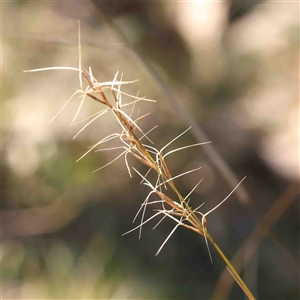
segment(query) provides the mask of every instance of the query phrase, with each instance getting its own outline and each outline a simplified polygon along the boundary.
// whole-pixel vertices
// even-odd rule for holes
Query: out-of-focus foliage
[[[46,2],[2,2],[2,145],[2,294],[4,299],[210,299],[224,265],[213,252],[214,264],[210,264],[205,243],[197,235],[181,228],[172,236],[159,256],[153,256],[175,224],[168,220],[153,230],[146,226],[140,241],[135,233],[121,237],[122,233],[132,228],[132,219],[149,191],[139,183],[139,177],[129,178],[123,159],[96,173],[91,173],[117,156],[119,150],[91,153],[76,164],[77,159],[92,145],[108,134],[119,131],[119,126],[111,116],[105,115],[73,139],[84,123],[69,127],[81,99],[75,98],[53,123],[47,124],[79,86],[77,72],[53,71],[23,74],[23,70],[55,66],[78,66],[77,19],[81,19],[82,63],[87,69],[90,65],[98,81],[111,81],[116,72],[124,73],[124,80],[140,79],[137,83],[125,87],[124,91],[157,100],[157,104],[149,103],[142,106],[140,116],[151,110],[151,115],[140,122],[145,132],[156,125],[160,126],[149,135],[159,149],[186,128],[178,111],[166,99],[131,51],[125,47],[102,19],[99,9],[115,21],[138,51],[150,62],[180,99],[193,117],[204,127],[214,146],[239,177],[247,176],[245,186],[250,195],[252,208],[242,207],[234,196],[208,218],[209,231],[230,259],[262,217],[299,176],[299,3],[283,2],[211,2]],[[272,231],[259,246],[257,253],[244,268],[243,274],[249,287],[259,299],[299,299],[299,267],[298,255],[299,211],[295,201],[276,223]],[[211,209],[228,194],[229,189],[200,148],[192,148],[167,159],[175,175],[201,165],[201,171],[177,181],[182,193],[186,195],[203,176],[203,181],[192,196],[191,205],[195,207],[205,201],[204,211]],[[87,101],[81,110],[81,119],[101,110],[97,104]],[[196,142],[188,133],[170,147],[176,148]],[[229,295],[233,299],[242,299],[241,291],[235,286]],[[133,159],[128,159],[132,165],[141,168]]]

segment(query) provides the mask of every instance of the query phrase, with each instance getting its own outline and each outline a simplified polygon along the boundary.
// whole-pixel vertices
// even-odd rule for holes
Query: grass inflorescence
[[[201,182],[202,178],[186,196],[182,196],[175,184],[174,179],[199,170],[201,167],[173,176],[166,161],[166,157],[176,152],[192,147],[200,146],[210,143],[210,141],[189,145],[168,151],[165,150],[176,140],[186,133],[190,128],[187,129],[169,142],[159,150],[155,146],[149,136],[150,132],[156,128],[155,127],[146,132],[138,125],[139,121],[149,114],[134,117],[136,106],[146,101],[155,102],[154,100],[129,94],[122,91],[122,86],[126,84],[130,84],[136,81],[122,81],[123,76],[116,73],[113,80],[105,82],[98,82],[93,75],[91,68],[86,69],[82,66],[81,57],[81,52],[80,33],[79,36],[79,64],[78,68],[68,67],[53,67],[30,70],[24,72],[34,72],[52,70],[69,70],[78,72],[80,89],[76,90],[55,117],[51,120],[52,122],[76,95],[81,95],[81,101],[72,121],[71,125],[78,123],[77,118],[82,107],[87,98],[98,103],[102,106],[101,110],[86,119],[86,123],[77,133],[74,138],[84,131],[93,122],[105,114],[110,113],[114,116],[120,127],[120,131],[111,133],[90,147],[77,161],[79,161],[93,151],[106,151],[118,149],[122,149],[122,152],[114,159],[94,171],[95,172],[111,164],[119,158],[124,157],[129,176],[132,177],[132,169],[141,179],[141,183],[150,188],[150,192],[142,203],[133,221],[137,220],[140,215],[140,224],[123,234],[128,234],[135,230],[139,230],[139,237],[141,237],[142,229],[145,224],[157,217],[161,217],[154,228],[166,218],[170,218],[175,222],[175,226],[157,251],[156,256],[160,253],[166,243],[180,225],[203,236],[208,247],[208,239],[225,262],[230,272],[237,282],[245,292],[249,299],[254,299],[252,294],[232,266],[221,250],[213,240],[207,229],[207,216],[225,202],[245,178],[242,179],[226,198],[222,200],[219,204],[208,212],[204,213],[199,210],[204,203],[193,209],[189,204],[190,197],[192,193]],[[128,161],[128,155],[132,156],[140,162],[148,167],[148,171],[144,175],[133,167],[131,168]],[[119,140],[120,145],[115,147],[98,148],[113,140]],[[145,219],[146,208],[153,206],[153,215],[147,219]],[[131,113],[126,113],[123,109],[131,106]],[[151,195],[158,195],[158,200],[150,200]],[[149,179],[150,172],[155,174],[154,180]],[[172,196],[170,196],[169,190],[173,191]],[[129,99],[126,103],[123,98]],[[213,260],[209,251],[210,259]]]

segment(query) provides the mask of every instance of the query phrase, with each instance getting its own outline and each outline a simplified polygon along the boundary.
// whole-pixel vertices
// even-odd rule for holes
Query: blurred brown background
[[[157,100],[156,104],[143,104],[141,113],[151,111],[151,115],[139,123],[146,131],[156,125],[160,125],[150,136],[159,149],[188,127],[181,114],[167,98],[142,63],[148,62],[189,113],[205,131],[222,158],[239,178],[247,176],[244,186],[250,197],[250,206],[242,205],[234,195],[222,206],[208,217],[208,229],[227,256],[231,259],[273,205],[283,203],[268,219],[275,223],[264,239],[248,248],[258,247],[241,274],[258,299],[299,299],[299,207],[298,203],[299,154],[299,3],[253,1],[195,2],[124,1],[48,2],[15,1],[2,3],[2,110],[2,242],[2,299],[211,299],[218,288],[218,280],[225,266],[212,248],[214,264],[210,263],[204,240],[192,232],[180,227],[168,242],[159,256],[154,255],[175,224],[169,219],[152,231],[151,224],[145,225],[141,241],[137,232],[125,236],[121,234],[133,227],[132,220],[149,191],[140,182],[139,176],[129,177],[123,159],[96,173],[91,172],[118,156],[118,151],[91,153],[78,163],[75,162],[90,146],[108,134],[119,130],[115,120],[107,115],[95,122],[74,140],[73,137],[83,124],[69,127],[80,101],[77,96],[52,124],[47,124],[79,86],[77,73],[68,71],[50,71],[38,73],[23,73],[24,70],[55,66],[78,66],[77,24],[81,19],[82,62],[87,69],[90,65],[98,81],[111,81],[116,72],[124,73],[124,80],[140,80],[124,90]],[[200,178],[205,178],[191,198],[193,208],[204,202],[203,212],[208,211],[222,200],[231,190],[200,146],[173,154],[167,161],[174,175],[202,165],[202,170],[177,180],[179,188],[185,196]],[[136,52],[132,52],[109,26],[103,14],[119,26]],[[170,146],[169,150],[197,142],[190,131]],[[94,103],[87,101],[81,112],[84,117],[101,110]],[[235,283],[230,292],[229,299],[242,299],[243,295]],[[145,171],[136,161],[129,159],[131,165]]]

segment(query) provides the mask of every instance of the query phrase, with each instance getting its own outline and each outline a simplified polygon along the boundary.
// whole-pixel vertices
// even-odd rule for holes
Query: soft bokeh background
[[[137,1],[53,2],[8,1],[2,3],[2,171],[2,239],[1,244],[2,274],[2,299],[211,299],[220,287],[218,279],[224,269],[224,264],[212,248],[214,264],[210,263],[203,237],[180,227],[168,242],[159,256],[154,254],[175,225],[169,219],[153,230],[154,222],[145,226],[142,238],[138,240],[137,232],[122,237],[124,232],[132,228],[132,219],[148,192],[147,187],[140,185],[138,176],[129,177],[123,159],[96,173],[91,172],[118,156],[118,151],[91,153],[78,163],[76,161],[90,146],[108,134],[118,130],[118,124],[108,115],[94,123],[75,139],[72,138],[84,123],[69,127],[81,99],[75,98],[53,123],[47,124],[78,87],[78,73],[67,71],[50,71],[38,73],[23,73],[23,70],[54,66],[78,66],[77,21],[81,19],[82,59],[84,67],[91,66],[98,81],[110,81],[118,70],[124,73],[124,80],[140,80],[124,90],[156,99],[158,103],[142,105],[141,113],[151,111],[151,115],[139,123],[146,131],[156,125],[160,125],[150,136],[158,149],[187,128],[178,110],[168,100],[136,56],[104,22],[102,12],[120,27],[131,44],[156,71],[206,133],[213,144],[238,178],[247,177],[244,185],[250,197],[250,206],[242,205],[234,195],[222,206],[208,217],[208,231],[231,259],[274,203],[288,203],[286,208],[277,208],[269,218],[274,224],[265,239],[259,240],[255,254],[244,267],[242,274],[253,293],[260,299],[299,299],[299,206],[297,201],[299,169],[299,3],[253,1],[195,2],[141,2]],[[192,207],[205,202],[204,213],[215,206],[231,191],[201,147],[197,147],[170,156],[168,162],[173,173],[177,174],[202,165],[201,170],[177,181],[179,188],[186,195],[199,179],[205,178],[192,197]],[[190,132],[171,145],[170,149],[197,142]],[[81,112],[83,118],[101,109],[93,103],[87,102]],[[243,295],[235,283],[229,294],[229,299],[242,299]],[[133,159],[128,160],[141,171],[146,170]]]

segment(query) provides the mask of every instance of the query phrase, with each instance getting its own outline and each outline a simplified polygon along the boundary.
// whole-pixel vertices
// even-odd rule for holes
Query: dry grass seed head
[[[142,182],[147,185],[152,189],[141,206],[134,219],[134,222],[142,209],[143,210],[140,225],[123,234],[125,235],[139,228],[140,229],[139,238],[141,235],[142,226],[160,214],[165,215],[154,228],[158,226],[165,217],[169,217],[177,223],[156,253],[157,256],[171,236],[180,225],[204,235],[207,246],[208,246],[206,235],[206,217],[226,201],[230,196],[242,182],[246,178],[243,178],[237,186],[216,206],[205,214],[198,211],[202,204],[192,211],[185,201],[187,197],[182,200],[179,196],[180,203],[175,202],[161,190],[162,185],[167,189],[167,183],[173,184],[173,180],[184,175],[200,169],[198,168],[178,175],[173,178],[165,161],[165,157],[175,152],[192,147],[209,143],[209,142],[193,144],[175,149],[163,154],[163,152],[166,148],[190,129],[189,128],[162,147],[160,151],[153,147],[145,144],[141,144],[140,139],[145,138],[153,144],[147,135],[137,124],[140,119],[144,118],[147,114],[140,117],[133,121],[132,115],[135,105],[140,101],[155,101],[151,99],[141,98],[125,93],[121,90],[121,86],[125,84],[129,84],[136,81],[123,81],[123,74],[118,78],[118,71],[115,75],[112,81],[99,83],[93,76],[91,66],[87,72],[82,66],[81,57],[80,24],[79,22],[78,33],[79,68],[65,67],[53,67],[30,70],[24,72],[34,72],[52,70],[69,70],[78,72],[79,80],[80,90],[75,91],[64,105],[52,119],[51,122],[60,114],[77,94],[82,94],[82,99],[72,120],[71,125],[79,123],[89,118],[93,118],[88,123],[84,125],[74,137],[75,138],[85,129],[96,120],[106,113],[112,111],[122,129],[121,133],[110,134],[95,144],[76,161],[80,160],[98,146],[118,137],[124,145],[122,146],[100,149],[95,151],[103,151],[119,149],[124,149],[124,151],[114,159],[100,168],[94,171],[95,172],[111,164],[124,155],[127,169],[131,177],[130,169],[127,160],[128,153],[130,153],[141,162],[151,168],[144,176],[134,169],[142,178]],[[86,96],[106,106],[106,108],[95,114],[85,119],[75,123],[84,103]],[[145,221],[144,220],[146,207],[155,203],[161,203],[163,208]],[[146,178],[151,169],[156,171],[158,176],[154,187]],[[122,95],[135,99],[131,103],[122,104]],[[202,214],[201,225],[199,228],[199,223],[192,217],[195,213]],[[105,94],[106,89],[110,91],[114,100],[114,104],[111,104]],[[122,108],[129,105],[133,105],[130,115],[126,114]],[[149,198],[154,193],[160,197],[160,200],[149,202]],[[143,135],[139,140],[135,134],[136,129]],[[86,81],[88,85],[84,90],[82,76]],[[149,153],[155,154],[156,159],[152,160]],[[163,204],[168,204],[171,209],[167,210]],[[189,222],[192,226],[185,224],[184,221]],[[208,247],[209,255],[212,261],[210,252]],[[200,181],[191,192],[197,187]],[[179,221],[176,217],[180,217]]]

